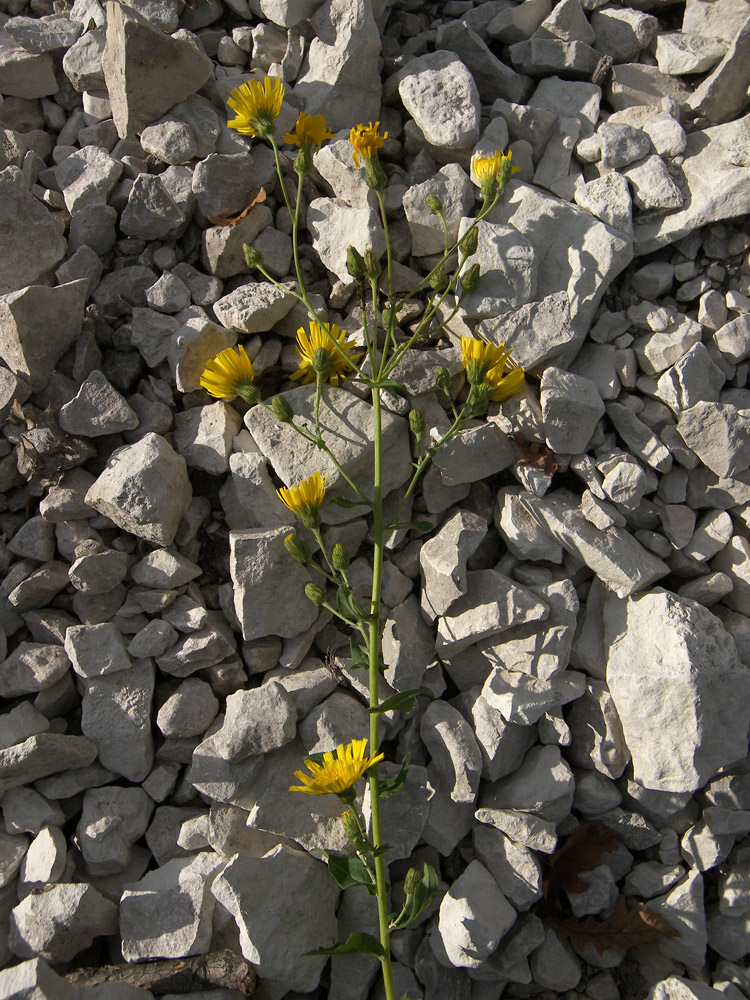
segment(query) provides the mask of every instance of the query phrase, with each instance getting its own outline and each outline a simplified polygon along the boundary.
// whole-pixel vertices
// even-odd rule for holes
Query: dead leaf
[[[266,191],[262,186],[247,206],[236,216],[230,217],[208,216],[207,220],[214,225],[224,227],[235,226],[246,217],[253,207],[263,202],[266,198]]]
[[[523,433],[517,432],[513,434],[513,440],[522,448],[522,455],[517,461],[518,465],[527,464],[540,469],[550,477],[559,469],[560,465],[554,452],[549,449],[544,443],[528,441]]]
[[[544,900],[555,910],[559,910],[563,905],[560,898],[563,891],[582,892],[589,889],[589,884],[580,877],[580,873],[596,868],[601,862],[602,854],[615,852],[618,846],[616,837],[599,823],[578,828],[551,856],[549,874],[545,881]]]
[[[16,459],[18,471],[28,482],[30,495],[39,496],[45,488],[58,482],[64,472],[85,462],[95,454],[95,449],[87,441],[67,434],[60,429],[55,415],[51,407],[43,412],[29,403],[22,406],[15,400],[8,415],[8,425],[5,437],[16,446]]]
[[[617,900],[614,911],[610,916],[602,920],[590,916],[583,920],[579,920],[574,917],[563,918],[555,917],[548,918],[548,923],[555,931],[561,940],[569,939],[576,947],[582,950],[591,942],[600,954],[612,948],[625,952],[635,946],[646,944],[660,937],[671,937],[679,934],[664,918],[641,903],[628,912],[625,897],[621,895]]]

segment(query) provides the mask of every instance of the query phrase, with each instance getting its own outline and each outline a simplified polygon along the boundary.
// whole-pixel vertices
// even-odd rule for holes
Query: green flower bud
[[[305,542],[296,535],[292,533],[285,537],[284,544],[286,549],[294,559],[303,565],[311,563],[312,555],[311,551]]]
[[[264,257],[262,253],[253,249],[249,244],[243,244],[243,251],[246,263],[251,270],[257,268],[264,263]]]
[[[327,380],[331,372],[331,354],[326,348],[320,347],[315,350],[312,360],[312,368],[321,381]]]
[[[430,286],[437,292],[443,292],[448,286],[449,280],[444,267],[441,266],[439,269],[432,274],[429,280]]]
[[[477,418],[485,415],[489,405],[492,390],[490,386],[484,384],[473,386],[468,399],[472,406],[471,413],[472,417]]]
[[[426,429],[426,426],[424,418],[421,412],[417,409],[411,409],[408,416],[410,429],[418,445]]]
[[[439,215],[442,213],[443,209],[442,203],[439,197],[433,193],[429,193],[426,198],[426,203],[429,210],[432,214]]]
[[[469,256],[476,252],[478,244],[478,232],[476,227],[465,234],[461,241],[461,248],[466,256]]]
[[[348,273],[355,279],[360,280],[365,277],[365,262],[363,257],[354,246],[350,245],[347,250],[346,265]]]
[[[365,254],[364,258],[365,268],[365,273],[368,278],[372,280],[377,280],[382,271],[382,267],[379,258],[372,249],[368,249]]]
[[[467,293],[473,291],[478,287],[480,280],[480,266],[478,262],[473,264],[461,275],[460,282],[463,288]]]
[[[312,603],[318,606],[323,605],[326,601],[326,595],[324,590],[316,584],[310,582],[305,585],[305,594]]]
[[[451,397],[451,380],[449,372],[446,368],[441,366],[436,369],[435,374],[435,379],[437,387],[450,399]]]
[[[356,844],[361,838],[361,836],[357,822],[353,814],[349,809],[341,815],[341,820],[344,831],[349,840]]]
[[[422,874],[415,868],[410,868],[405,876],[404,890],[407,896],[413,896],[417,890],[422,881]]]
[[[382,321],[383,325],[386,329],[390,329],[392,325],[395,326],[396,319],[395,312],[389,307],[384,307],[381,312]]]
[[[365,169],[366,181],[369,187],[374,190],[382,190],[386,187],[388,180],[385,170],[377,157],[374,156],[365,160]]]
[[[278,420],[283,423],[293,423],[294,413],[290,405],[283,395],[276,395],[272,401],[272,408]]]
[[[349,569],[350,562],[346,548],[342,543],[338,542],[333,545],[331,552],[331,560],[334,567],[338,572],[344,572]]]
[[[312,158],[312,147],[309,145],[303,145],[300,149],[294,161],[294,169],[298,176],[304,177],[311,171],[313,163]]]

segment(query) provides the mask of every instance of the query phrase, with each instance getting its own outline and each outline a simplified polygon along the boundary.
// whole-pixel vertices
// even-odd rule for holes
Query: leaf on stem
[[[337,589],[337,607],[339,612],[344,616],[357,621],[365,620],[366,616],[365,613],[354,598],[351,592],[343,585],[339,585]]]
[[[402,929],[415,920],[423,910],[427,907],[439,888],[438,876],[434,868],[430,864],[425,863],[420,881],[417,885],[413,895],[410,913],[403,913],[391,922],[391,929]]]
[[[376,892],[376,887],[370,874],[360,858],[356,857],[349,858],[324,851],[330,873],[342,890],[357,885],[364,885],[373,896]]]
[[[364,933],[358,932],[351,935],[346,942],[338,942],[330,948],[321,948],[305,953],[308,956],[352,954],[371,954],[382,960],[384,956],[384,951],[379,941],[371,935]]]
[[[368,712],[372,714],[389,712],[390,711],[399,711],[406,715],[410,714],[414,708],[417,696],[425,692],[421,689],[410,689],[410,690],[399,692],[391,696],[378,705],[369,707]]]
[[[350,639],[350,645],[351,667],[354,669],[369,669],[369,661],[366,650],[352,639]]]
[[[386,798],[393,794],[397,791],[405,784],[408,773],[411,755],[407,753],[402,763],[399,773],[392,778],[382,782],[379,785],[380,798]]]
[[[416,530],[422,532],[426,532],[432,530],[435,526],[431,521],[411,521],[409,522],[401,522],[387,525],[386,530],[390,531],[405,530]],[[416,469],[416,463],[412,463]]]

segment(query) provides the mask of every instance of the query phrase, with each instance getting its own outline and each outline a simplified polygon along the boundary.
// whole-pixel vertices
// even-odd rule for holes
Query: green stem
[[[371,708],[377,708],[379,703],[380,623],[380,613],[384,544],[384,532],[382,494],[382,434],[380,389],[375,387],[372,394],[374,425],[374,475],[373,508],[374,529],[373,570],[368,646],[369,668],[369,699]],[[374,857],[380,941],[384,953],[381,963],[386,1000],[395,1000],[390,950],[390,937],[385,862],[382,853]],[[367,771],[370,791],[372,844],[376,852],[383,844],[380,807],[380,789],[378,766],[374,765]],[[380,713],[370,712],[370,754],[378,754]]]

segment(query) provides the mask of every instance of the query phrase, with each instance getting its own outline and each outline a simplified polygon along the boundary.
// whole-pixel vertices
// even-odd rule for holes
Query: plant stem
[[[370,707],[376,709],[379,703],[380,604],[381,600],[384,538],[382,495],[382,437],[380,389],[375,387],[372,393],[374,428],[374,479],[373,502],[374,529],[373,570],[368,646],[369,664],[369,685]],[[384,954],[381,963],[386,1000],[395,1000],[390,951],[390,935],[384,855],[378,853],[374,859],[380,939]],[[380,809],[380,788],[377,764],[368,771],[370,793],[372,844],[376,851],[383,844]],[[379,712],[370,712],[370,754],[377,754],[379,746]]]

